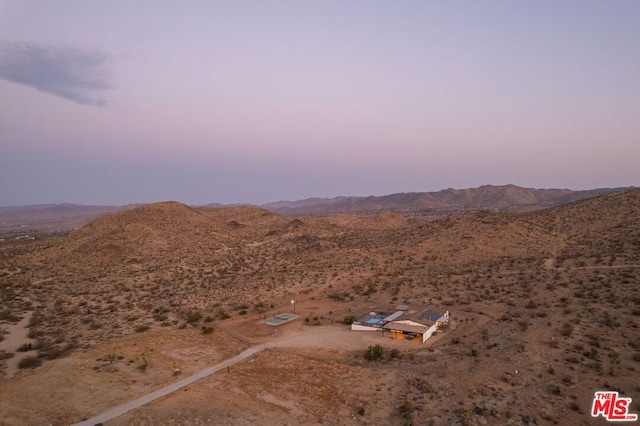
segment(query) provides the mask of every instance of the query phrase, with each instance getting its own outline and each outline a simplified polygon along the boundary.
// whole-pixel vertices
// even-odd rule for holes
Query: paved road
[[[247,349],[236,356],[213,366],[203,370],[196,374],[169,385],[156,391],[143,396],[139,398],[106,411],[96,416],[75,424],[72,426],[91,426],[111,420],[151,402],[199,380],[249,357],[263,350],[268,346],[265,344],[261,344]]]

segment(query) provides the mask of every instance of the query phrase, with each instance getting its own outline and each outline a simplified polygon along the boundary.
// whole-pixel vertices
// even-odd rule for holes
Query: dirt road
[[[36,341],[28,337],[29,329],[27,328],[33,312],[27,312],[19,322],[15,324],[2,324],[2,327],[9,333],[4,336],[4,340],[0,344],[0,350],[17,354],[12,358],[7,361],[7,368],[4,373],[6,378],[10,378],[14,376],[18,370],[18,364],[20,360],[28,356],[37,356],[37,350],[23,351],[17,350],[22,346],[30,343],[35,345]]]
[[[246,359],[267,348],[318,348],[351,351],[363,349],[370,345],[379,344],[382,338],[380,332],[353,332],[347,327],[335,325],[319,326],[305,326],[298,323],[292,323],[278,328],[278,332],[270,336],[255,340],[255,345],[232,357],[186,378],[166,386],[158,390],[104,412],[98,415],[75,424],[74,426],[92,426],[116,418],[186,386]],[[386,346],[402,348],[406,347],[407,343],[399,340],[384,339]],[[438,340],[439,336],[429,340],[428,344],[419,346],[424,349]]]
[[[129,402],[104,412],[96,416],[75,424],[74,426],[91,426],[105,422],[120,416],[175,391],[245,359],[266,348],[266,344],[261,344],[247,349],[236,356],[203,370],[198,373],[167,386]]]

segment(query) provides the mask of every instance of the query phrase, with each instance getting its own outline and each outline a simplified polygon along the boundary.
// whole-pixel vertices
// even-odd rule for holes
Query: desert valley
[[[0,425],[74,424],[197,373],[260,344],[266,347],[248,358],[109,421],[108,425],[300,424],[541,425],[605,424],[605,419],[590,417],[594,391],[611,390],[633,400],[629,413],[640,412],[640,190],[632,189],[543,202],[534,199],[515,209],[510,202],[487,210],[476,204],[386,208],[389,200],[332,200],[341,208],[279,204],[280,213],[257,207],[192,207],[176,202],[131,206],[120,210],[96,209],[88,221],[68,221],[70,230],[53,231],[50,223],[38,228],[5,228],[0,244]],[[379,333],[351,331],[348,323],[372,311],[394,312],[400,306],[450,313],[450,322],[424,343],[390,338]],[[287,312],[298,317],[275,328],[264,319]]]

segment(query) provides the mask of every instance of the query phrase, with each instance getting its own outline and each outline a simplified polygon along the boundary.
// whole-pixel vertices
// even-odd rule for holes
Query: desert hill
[[[29,243],[0,242],[0,311],[7,314],[35,311],[30,330],[42,359],[54,359],[146,332],[195,330],[239,324],[255,334],[263,311],[283,312],[293,298],[300,304],[298,328],[341,323],[344,317],[400,304],[451,310],[455,327],[429,348],[407,347],[401,356],[379,368],[393,380],[375,383],[377,375],[344,352],[323,354],[300,352],[264,356],[259,361],[267,383],[273,369],[284,364],[301,374],[310,362],[336,366],[337,375],[327,374],[328,388],[344,389],[340,378],[357,366],[390,398],[386,409],[367,401],[367,414],[391,421],[399,415],[419,422],[436,415],[450,423],[480,415],[496,424],[590,424],[588,413],[594,390],[615,389],[640,402],[640,331],[638,287],[640,280],[640,189],[601,195],[542,210],[522,212],[479,211],[440,218],[409,217],[390,212],[367,216],[340,214],[324,217],[288,217],[255,207],[196,208],[173,202],[153,204],[106,216],[64,236],[43,237]],[[314,395],[310,386],[268,391],[300,405]],[[332,401],[350,414],[363,402]],[[237,382],[244,395],[263,395],[264,388],[243,388],[249,384]],[[335,411],[320,409],[316,421],[329,422]],[[505,194],[527,200],[519,191],[505,187]],[[248,396],[244,404],[262,407]],[[461,195],[450,192],[450,201]]]
[[[292,216],[323,216],[344,213],[350,214],[369,215],[385,212],[393,212],[407,216],[420,216],[439,217],[479,210],[520,211],[532,210],[561,205],[577,200],[613,192],[625,190],[631,188],[605,188],[581,191],[575,191],[567,189],[535,189],[509,185],[499,186],[485,185],[478,188],[462,189],[450,189],[434,192],[399,193],[382,196],[356,197],[316,198],[294,201],[283,201],[256,206],[281,215]],[[16,207],[0,207],[0,232],[56,232],[72,230],[85,225],[97,218],[137,207],[137,205],[119,206],[86,206],[71,204],[54,204]],[[210,203],[200,208],[232,208],[239,209],[255,206],[247,205],[234,205],[226,206],[219,203]]]
[[[583,265],[634,263],[639,261],[638,215],[640,190],[605,195],[550,209],[526,213],[478,212],[429,221],[386,213],[366,217],[342,215],[320,218],[292,219],[252,207],[215,208],[194,208],[175,202],[147,205],[101,218],[66,236],[51,240],[18,261],[42,266],[25,274],[32,280],[50,279],[71,293],[88,291],[84,286],[106,286],[105,291],[114,292],[114,282],[130,282],[128,290],[134,293],[148,287],[154,287],[153,296],[146,300],[151,304],[175,304],[177,299],[192,298],[202,308],[215,305],[233,309],[234,301],[278,298],[296,288],[322,295],[330,283],[336,288],[360,286],[365,282],[375,287],[394,285],[396,281],[418,284],[425,280],[425,271],[441,273],[484,263],[531,262],[541,265],[552,257],[559,267],[565,262]]]

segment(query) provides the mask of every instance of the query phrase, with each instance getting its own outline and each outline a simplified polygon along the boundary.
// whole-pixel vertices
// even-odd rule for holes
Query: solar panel
[[[422,320],[427,319],[431,321],[436,321],[442,316],[429,308],[418,315],[417,318],[418,319]]]

